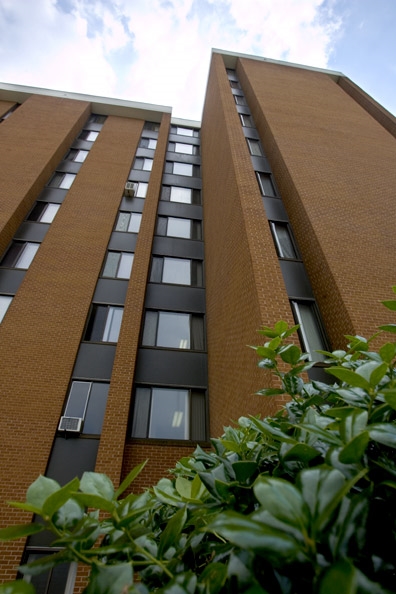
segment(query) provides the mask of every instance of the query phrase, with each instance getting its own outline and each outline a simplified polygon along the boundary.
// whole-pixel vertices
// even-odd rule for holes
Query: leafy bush
[[[90,565],[91,571],[85,594],[145,594],[153,591],[169,594],[222,594],[239,592],[249,594],[335,594],[381,594],[395,592],[396,414],[395,342],[387,342],[377,352],[370,350],[370,340],[357,336],[348,336],[348,349],[326,353],[327,371],[337,381],[333,385],[312,381],[305,383],[301,376],[313,365],[297,346],[288,343],[288,338],[297,329],[279,321],[274,328],[264,328],[259,332],[267,339],[263,346],[255,347],[261,367],[272,369],[281,387],[261,390],[263,397],[287,393],[291,400],[273,418],[242,417],[236,426],[227,428],[220,438],[212,440],[213,451],[207,452],[198,447],[192,456],[181,459],[173,471],[173,479],[163,478],[149,492],[122,497],[144,465],[136,467],[117,490],[105,475],[90,472],[62,487],[51,479],[40,476],[28,489],[25,503],[11,503],[16,507],[33,513],[43,521],[3,529],[0,534],[3,540],[25,537],[46,529],[54,534],[54,547],[64,547],[61,551],[19,569],[24,575],[33,575],[62,562],[78,561]],[[0,593],[33,592],[33,586],[20,580],[0,587]],[[389,309],[396,310],[396,300],[383,302]],[[383,330],[396,333],[396,325],[386,325]]]

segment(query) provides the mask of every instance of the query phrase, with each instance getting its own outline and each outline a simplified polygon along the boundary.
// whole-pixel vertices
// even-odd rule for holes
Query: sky
[[[200,121],[212,48],[340,71],[354,81],[396,116],[396,0],[254,0],[0,0],[0,82],[32,86],[170,106],[174,117]]]

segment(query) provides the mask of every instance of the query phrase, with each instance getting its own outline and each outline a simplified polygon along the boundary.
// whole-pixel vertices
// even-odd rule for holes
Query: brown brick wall
[[[89,103],[85,102],[37,95],[33,95],[28,99],[6,120],[0,126],[0,157],[1,161],[0,176],[0,254],[2,254],[48,179],[79,132],[90,114]]]
[[[0,327],[0,372],[2,379],[0,387],[0,467],[4,473],[0,485],[0,521],[2,526],[28,519],[19,512],[10,510],[4,503],[9,500],[24,500],[27,487],[40,473],[44,473],[59,418],[94,291],[115,219],[143,125],[142,121],[109,116],[36,255]],[[0,576],[11,578],[16,561],[3,552],[1,559]],[[15,551],[19,562],[23,542],[6,546]]]
[[[273,325],[280,319],[293,322],[281,272],[248,149],[221,56],[213,54],[202,124],[202,158],[206,283],[210,413],[211,437],[220,435],[224,426],[241,415],[273,413],[277,405],[275,399],[265,399],[253,395],[258,389],[270,385],[271,377],[257,368],[255,353],[246,346],[261,343],[257,330],[262,325]]]
[[[151,250],[156,220],[157,207],[160,193],[164,161],[169,131],[170,115],[164,113],[160,129],[159,136],[144,207],[142,220],[136,246],[134,262],[125,303],[122,326],[117,346],[104,424],[99,449],[96,468],[96,472],[103,472],[110,476],[115,484],[119,483],[121,475],[123,454],[127,432],[134,374],[141,321],[143,313],[145,294],[151,258]]]
[[[11,101],[7,101],[1,100],[0,103],[0,117],[3,117],[15,104],[15,102]]]
[[[293,227],[333,348],[344,345],[343,334],[358,333],[369,337],[380,324],[388,319],[386,312],[379,302],[390,294],[390,288],[396,277],[394,218],[396,141],[387,131],[326,74],[251,60],[241,59],[238,70],[241,81]]]

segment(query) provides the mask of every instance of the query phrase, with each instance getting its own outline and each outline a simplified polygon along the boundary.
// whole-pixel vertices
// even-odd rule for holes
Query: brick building
[[[0,84],[0,346],[1,526],[26,521],[29,516],[6,506],[7,500],[23,500],[28,486],[40,473],[64,483],[88,469],[107,473],[116,484],[141,460],[150,459],[137,487],[153,484],[182,456],[222,432],[222,427],[242,414],[272,414],[281,403],[253,395],[272,380],[256,367],[255,354],[245,346],[258,343],[257,328],[283,320],[301,323],[300,341],[317,363],[311,374],[322,378],[322,364],[314,349],[343,347],[345,334],[371,335],[385,319],[380,300],[386,299],[396,278],[395,255],[396,119],[341,73],[213,51],[202,122],[177,121],[165,107]],[[38,537],[1,547],[0,580],[12,579],[21,560],[45,553],[47,543]],[[74,568],[60,568],[38,592],[72,592],[84,577]]]

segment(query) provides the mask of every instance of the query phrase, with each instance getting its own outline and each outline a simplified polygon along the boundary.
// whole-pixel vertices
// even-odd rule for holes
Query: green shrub
[[[63,550],[19,569],[23,574],[32,575],[64,562],[78,561],[91,566],[90,580],[84,594],[119,594],[157,592],[169,594],[222,594],[239,592],[249,594],[379,594],[395,592],[396,558],[396,460],[396,413],[395,342],[386,343],[377,351],[370,350],[370,341],[358,336],[349,336],[348,350],[326,353],[327,371],[336,381],[333,385],[312,381],[305,383],[301,375],[313,365],[297,346],[288,343],[288,338],[298,327],[289,328],[285,322],[278,322],[274,328],[264,328],[259,332],[267,339],[263,346],[255,347],[261,367],[270,369],[279,379],[280,388],[262,389],[263,398],[287,393],[291,400],[273,418],[241,417],[235,427],[227,427],[220,438],[212,440],[213,450],[207,453],[198,446],[192,456],[181,459],[172,472],[174,479],[162,478],[156,486],[143,494],[122,496],[144,465],[136,467],[117,490],[105,475],[90,472],[62,487],[51,479],[41,476],[28,489],[25,503],[11,503],[16,507],[36,514],[43,522],[11,527],[0,531],[3,540],[25,537],[46,529],[54,534],[54,546]],[[31,585],[20,580],[0,587],[1,594],[29,593],[35,591]],[[388,309],[396,310],[396,300],[383,302]],[[396,333],[396,325],[386,325],[383,330]]]

